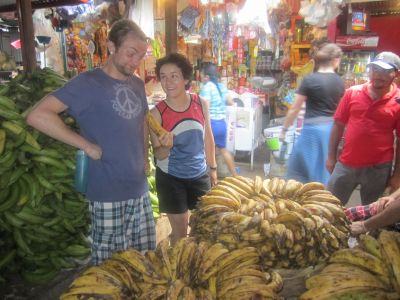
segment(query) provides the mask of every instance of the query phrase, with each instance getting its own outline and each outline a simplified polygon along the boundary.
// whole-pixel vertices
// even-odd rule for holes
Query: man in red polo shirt
[[[354,189],[360,184],[361,201],[363,205],[370,204],[379,198],[388,185],[394,190],[400,187],[400,90],[393,82],[400,68],[400,57],[391,52],[381,52],[369,66],[369,81],[364,84],[351,87],[346,91],[337,108],[334,118],[334,124],[331,132],[328,158],[326,166],[331,175],[328,185],[328,189],[341,200],[343,205],[347,203]],[[344,132],[344,146],[337,162],[338,146]],[[397,143],[396,159],[392,173],[392,164],[394,156],[394,133],[397,138]]]

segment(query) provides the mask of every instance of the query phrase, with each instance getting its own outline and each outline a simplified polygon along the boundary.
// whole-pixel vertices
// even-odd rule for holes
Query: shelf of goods
[[[311,49],[311,44],[299,44],[293,43],[291,46],[291,51],[290,51],[292,66],[300,66],[305,64],[310,60],[309,51],[310,47]]]

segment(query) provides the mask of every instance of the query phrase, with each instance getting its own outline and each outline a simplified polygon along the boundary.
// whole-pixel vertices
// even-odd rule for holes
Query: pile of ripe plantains
[[[342,249],[334,253],[329,260],[329,264],[318,274],[312,276],[306,280],[307,291],[298,298],[302,300],[352,299],[369,300],[383,300],[400,299],[400,233],[389,231],[382,231],[377,239],[369,235],[361,235],[359,239],[359,244],[356,248],[348,249]]]
[[[283,282],[280,275],[276,272],[270,272],[264,271],[260,264],[260,257],[256,248],[248,247],[231,251],[220,243],[196,242],[194,238],[183,238],[174,247],[170,247],[167,239],[160,242],[155,251],[149,251],[144,255],[134,249],[114,253],[112,258],[99,265],[88,268],[77,278],[73,281],[69,289],[61,296],[60,300],[95,299],[182,299],[186,300],[239,299],[264,299],[282,299],[276,293],[282,289]]]
[[[266,268],[276,267],[289,268],[294,268],[311,266],[324,261],[335,251],[346,246],[349,233],[348,221],[339,200],[324,188],[323,184],[316,182],[303,184],[294,180],[285,180],[277,178],[263,180],[258,176],[253,179],[240,176],[226,178],[213,187],[211,191],[201,198],[196,209],[191,216],[190,222],[191,228],[191,235],[202,240],[210,240],[224,244],[230,249],[238,249],[250,246],[259,249],[263,259],[263,263]]]

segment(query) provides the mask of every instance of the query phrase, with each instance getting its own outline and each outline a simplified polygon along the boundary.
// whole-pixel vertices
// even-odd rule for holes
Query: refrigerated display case
[[[362,84],[368,80],[367,67],[368,63],[372,61],[376,54],[376,49],[378,44],[379,38],[378,36],[338,36],[336,39],[336,44],[342,48],[343,52],[343,56],[339,67],[338,72],[342,77],[347,88],[353,85]]]

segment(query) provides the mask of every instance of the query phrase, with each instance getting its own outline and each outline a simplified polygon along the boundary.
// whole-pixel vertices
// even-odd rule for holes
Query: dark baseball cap
[[[384,69],[389,70],[394,68],[396,70],[400,70],[400,60],[399,56],[392,52],[380,52],[369,65],[373,64],[378,66]]]

